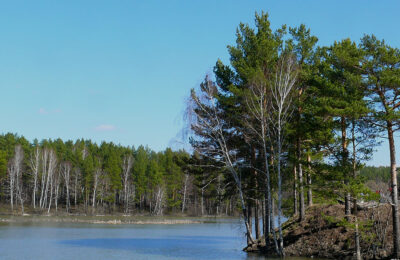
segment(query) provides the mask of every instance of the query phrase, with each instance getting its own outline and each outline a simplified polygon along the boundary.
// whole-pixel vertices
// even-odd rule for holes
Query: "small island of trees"
[[[399,129],[400,85],[400,50],[390,46],[373,35],[365,35],[357,44],[350,39],[337,40],[329,46],[317,46],[318,38],[304,25],[293,27],[282,26],[275,31],[271,29],[267,13],[255,14],[255,29],[246,24],[239,24],[236,35],[236,44],[227,47],[231,58],[228,66],[218,59],[212,75],[207,75],[198,89],[192,89],[188,105],[188,121],[191,131],[191,143],[195,150],[214,166],[225,170],[225,176],[234,184],[238,194],[238,201],[244,220],[248,244],[245,251],[263,251],[281,256],[290,255],[316,256],[342,258],[354,255],[359,259],[389,257],[400,258],[400,245],[398,195],[395,144],[395,132]],[[386,173],[390,175],[390,186],[374,190],[367,183],[366,176],[374,178],[367,172],[360,174],[365,162],[369,160],[380,141],[380,137],[387,138],[389,145],[390,169]],[[346,233],[347,237],[326,235],[315,238],[325,230],[331,233]],[[298,239],[306,249],[289,250]],[[312,205],[340,204],[344,206],[328,209]],[[294,217],[283,225],[283,215]],[[255,234],[251,231],[254,213]],[[260,211],[263,227],[259,226]],[[388,215],[392,211],[389,219],[380,215]]]

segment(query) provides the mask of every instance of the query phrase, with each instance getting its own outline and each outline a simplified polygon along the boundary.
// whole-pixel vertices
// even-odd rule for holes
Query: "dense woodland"
[[[228,196],[226,184],[220,171],[211,170],[207,173],[199,168],[200,160],[184,151],[174,151],[167,149],[162,152],[155,152],[146,147],[126,147],[104,142],[99,145],[88,140],[68,141],[64,142],[60,139],[29,142],[24,137],[9,133],[0,136],[0,200],[3,205],[8,205],[14,214],[21,214],[25,212],[43,214],[51,213],[92,214],[149,214],[153,215],[172,214],[207,215],[231,215],[236,213],[235,196]]]
[[[285,255],[282,226],[283,214],[297,216],[300,222],[305,219],[306,209],[316,203],[345,203],[344,221],[355,230],[356,258],[361,259],[359,224],[357,217],[357,203],[368,201],[390,204],[392,208],[393,240],[393,257],[400,258],[399,237],[398,194],[395,145],[395,132],[399,129],[400,85],[400,50],[390,46],[373,35],[366,35],[357,43],[350,39],[335,41],[329,46],[319,46],[317,37],[304,25],[294,28],[283,26],[275,30],[271,29],[267,13],[255,14],[255,29],[246,24],[239,24],[236,35],[236,44],[228,46],[231,63],[227,65],[218,59],[212,75],[207,75],[198,88],[192,90],[187,107],[187,117],[192,146],[210,165],[224,169],[225,178],[234,184],[238,195],[238,204],[243,214],[249,248],[253,245],[257,245],[262,237],[267,237],[266,246],[274,249],[278,255]],[[365,162],[369,160],[382,138],[388,139],[387,153],[390,157],[390,170],[365,168],[363,174],[359,174]],[[379,247],[383,245],[371,239],[368,246]],[[255,235],[252,231],[251,224],[255,222]],[[276,216],[278,226],[273,222]],[[258,225],[261,218],[263,225]]]

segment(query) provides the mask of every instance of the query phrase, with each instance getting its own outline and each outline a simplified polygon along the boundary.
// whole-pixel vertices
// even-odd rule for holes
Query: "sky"
[[[80,138],[91,139],[99,143],[104,140],[124,145],[147,145],[158,152],[169,146],[178,148],[182,145],[181,136],[185,103],[191,88],[197,87],[206,74],[210,74],[218,58],[229,64],[229,57],[226,46],[235,42],[235,29],[241,21],[254,26],[254,13],[264,11],[269,13],[272,28],[276,29],[283,24],[294,27],[304,23],[319,40],[319,45],[330,45],[336,40],[350,38],[357,42],[365,34],[373,34],[395,47],[400,47],[399,20],[400,1],[323,1],[317,0],[289,1],[228,1],[222,0],[178,1],[16,1],[0,1],[0,133],[12,132],[25,136],[28,140],[48,138],[76,139]],[[389,165],[388,145],[384,142],[368,165]],[[400,157],[400,137],[397,138],[398,155]]]

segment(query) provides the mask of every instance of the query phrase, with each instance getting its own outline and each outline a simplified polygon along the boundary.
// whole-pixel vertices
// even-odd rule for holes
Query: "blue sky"
[[[264,11],[269,12],[272,27],[276,28],[283,24],[295,27],[304,22],[319,39],[319,45],[329,45],[334,41],[349,37],[357,42],[365,34],[373,33],[379,38],[384,38],[391,46],[400,47],[399,1],[188,1],[1,1],[0,16],[0,85],[1,92],[0,113],[0,132],[12,132],[24,135],[27,139],[58,138],[66,139],[89,138],[98,142],[104,140],[127,145],[148,144],[152,149],[160,150],[172,145],[178,147],[177,139],[181,128],[185,99],[190,89],[197,86],[206,74],[211,72],[218,57],[228,64],[229,58],[225,45],[234,43],[236,26],[241,22],[253,24],[254,13]],[[376,165],[389,165],[389,160],[385,142],[370,163]],[[397,145],[400,152],[400,140]]]

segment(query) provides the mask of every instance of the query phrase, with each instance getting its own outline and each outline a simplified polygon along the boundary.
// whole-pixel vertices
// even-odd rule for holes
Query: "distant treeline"
[[[233,214],[235,208],[233,204],[234,199],[226,195],[226,187],[221,187],[222,182],[221,175],[215,175],[206,174],[196,166],[196,159],[183,150],[173,151],[169,148],[161,152],[156,152],[144,146],[134,147],[129,147],[103,142],[99,145],[89,140],[64,141],[60,139],[54,140],[36,140],[31,143],[22,136],[10,133],[0,136],[0,202],[10,204],[12,210],[23,213],[27,206],[37,212],[61,211],[65,212],[108,213],[118,212],[131,213],[148,213],[159,215],[164,213],[213,214]]]
[[[361,176],[363,176],[368,180],[372,180],[372,181],[389,183],[391,179],[390,167],[381,166],[377,167],[373,166],[367,166],[363,168],[360,171]]]

